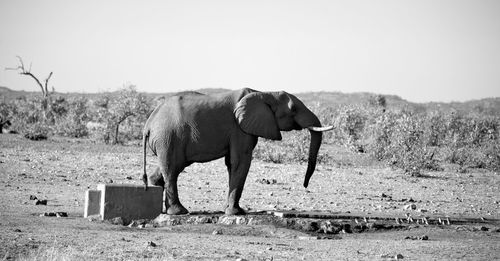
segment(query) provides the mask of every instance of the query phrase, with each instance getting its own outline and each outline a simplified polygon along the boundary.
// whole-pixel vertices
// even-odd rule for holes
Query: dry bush
[[[446,136],[444,141],[445,145],[442,151],[444,160],[448,162],[458,164],[463,167],[481,168],[500,171],[500,143],[499,139],[500,121],[500,117],[488,116],[483,116],[476,114],[462,115],[453,113],[445,117],[444,123],[447,128]]]
[[[421,175],[421,170],[430,169],[434,170],[439,169],[435,156],[435,150],[426,144],[424,127],[425,119],[420,115],[416,115],[406,112],[386,112],[378,117],[374,124],[369,127],[370,131],[365,132],[371,142],[367,145],[367,149],[370,154],[379,160],[385,161],[404,170],[407,173],[413,176]]]
[[[51,131],[50,125],[46,115],[44,106],[46,106],[44,99],[39,97],[34,97],[32,98],[22,98],[11,101],[9,106],[5,106],[11,109],[6,113],[10,119],[12,124],[11,129],[29,139],[37,140],[46,139],[50,135]]]
[[[418,176],[422,170],[440,170],[438,163],[443,162],[458,164],[465,167],[483,168],[497,171],[500,164],[498,132],[499,128],[499,119],[495,117],[476,115],[478,114],[464,115],[453,113],[444,114],[440,112],[422,113],[414,113],[406,111],[399,112],[387,112],[377,118],[374,124],[369,126],[370,132],[364,132],[366,136],[368,152],[377,159],[386,161],[405,170],[405,172]]]
[[[309,131],[304,130],[300,131],[282,132],[283,140],[281,141],[275,141],[263,139],[260,139],[253,153],[253,157],[267,162],[280,163],[306,163],[308,160],[310,141],[310,135]],[[329,159],[328,155],[324,152],[318,154],[317,161],[320,164],[326,164]]]
[[[89,133],[87,128],[87,124],[90,119],[89,111],[88,106],[88,99],[83,97],[74,97],[68,101],[67,113],[59,118],[56,122],[55,126],[55,133],[63,136],[79,138],[88,136]]]
[[[85,125],[87,118],[86,98],[76,98],[68,100],[61,96],[52,95],[47,97],[24,97],[7,102],[3,101],[1,105],[2,111],[2,117],[8,118],[11,123],[11,130],[20,134],[29,139],[36,140],[45,139],[49,136],[54,134],[75,137],[83,137],[87,134]]]
[[[344,145],[348,147],[357,152],[363,152],[364,150],[363,146],[361,142],[362,137],[369,114],[366,108],[360,107],[350,107],[352,106],[341,109],[335,121],[340,131],[341,135],[341,139]]]

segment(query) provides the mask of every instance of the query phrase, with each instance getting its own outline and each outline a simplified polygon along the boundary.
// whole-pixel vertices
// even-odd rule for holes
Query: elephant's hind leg
[[[180,202],[178,195],[177,180],[178,173],[171,175],[167,175],[170,176],[166,179],[165,186],[166,203],[165,204],[167,212],[167,214],[174,215],[179,215],[188,214],[189,212]]]
[[[180,164],[176,164],[173,160],[168,160],[166,155],[159,155],[160,167],[160,171],[163,175],[164,187],[164,201],[165,205],[166,213],[172,215],[179,215],[188,214],[188,211],[180,202],[178,194],[177,178],[180,173],[184,168],[184,166]]]
[[[153,174],[148,175],[147,179],[149,184],[155,186],[161,186],[163,189],[165,186],[165,184],[162,173],[161,172],[159,167],[157,167],[153,173]]]

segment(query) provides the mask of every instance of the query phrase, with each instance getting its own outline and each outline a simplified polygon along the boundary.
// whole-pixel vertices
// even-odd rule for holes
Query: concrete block
[[[101,191],[99,190],[87,190],[85,194],[85,202],[84,217],[86,218],[93,215],[97,215],[100,214],[100,209]]]
[[[109,219],[117,217],[121,217],[126,222],[139,219],[154,219],[161,213],[163,204],[163,188],[159,186],[148,186],[148,190],[146,192],[143,185],[121,184],[99,184],[97,189],[101,191],[100,204],[100,214],[102,219]]]

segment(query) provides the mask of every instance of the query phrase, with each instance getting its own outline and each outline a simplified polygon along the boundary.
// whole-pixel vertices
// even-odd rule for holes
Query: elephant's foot
[[[227,207],[225,210],[225,214],[228,215],[246,215],[246,213],[241,207],[237,206],[235,207]]]
[[[189,212],[186,208],[179,204],[177,205],[172,205],[167,208],[167,214],[172,215],[184,215],[189,213]]]

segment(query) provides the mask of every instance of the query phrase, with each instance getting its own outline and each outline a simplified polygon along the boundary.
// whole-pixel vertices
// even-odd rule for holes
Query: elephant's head
[[[244,96],[236,105],[234,112],[237,120],[242,130],[246,133],[265,138],[275,140],[283,139],[279,131],[301,130],[307,128],[311,134],[311,138],[307,169],[303,186],[307,188],[310,179],[315,169],[318,152],[321,144],[323,131],[332,130],[332,126],[326,127],[322,127],[318,117],[312,112],[295,96],[284,92],[253,92]]]

